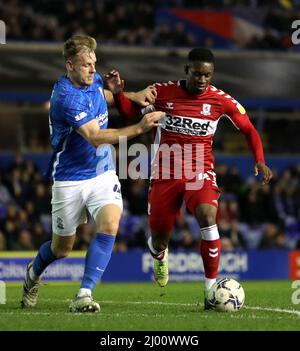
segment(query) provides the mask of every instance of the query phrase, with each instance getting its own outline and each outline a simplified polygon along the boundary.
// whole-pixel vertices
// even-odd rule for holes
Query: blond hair
[[[95,39],[94,38],[87,35],[77,35],[70,38],[64,43],[63,50],[63,55],[66,61],[75,57],[78,53],[87,52],[91,52],[95,51],[97,47],[97,43]]]

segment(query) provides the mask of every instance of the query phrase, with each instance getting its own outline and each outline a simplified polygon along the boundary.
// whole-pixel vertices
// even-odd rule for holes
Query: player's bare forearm
[[[164,114],[163,112],[153,112],[145,115],[142,120],[138,123],[125,128],[117,129],[99,129],[98,123],[96,119],[91,120],[77,129],[78,133],[83,137],[95,147],[104,144],[114,144],[119,142],[120,137],[132,138],[141,134],[147,132],[152,128],[159,125],[159,120],[163,118]]]
[[[96,135],[92,137],[89,141],[96,147],[103,144],[115,144],[119,142],[119,138],[121,137],[125,137],[129,139],[130,139],[143,133],[143,130],[139,124],[135,124],[128,127],[126,127],[119,129],[108,129],[102,130]]]

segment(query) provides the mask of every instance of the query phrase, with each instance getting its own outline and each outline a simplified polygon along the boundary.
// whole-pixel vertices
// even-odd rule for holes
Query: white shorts
[[[114,204],[118,206],[123,210],[123,205],[121,193],[121,185],[115,171],[108,171],[92,179],[76,181],[54,181],[52,188],[52,223],[53,233],[62,236],[66,236],[74,234],[79,225],[87,222],[87,210],[95,220],[100,209],[104,206],[110,204]]]

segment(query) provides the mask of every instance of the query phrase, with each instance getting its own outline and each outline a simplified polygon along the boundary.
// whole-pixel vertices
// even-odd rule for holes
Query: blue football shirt
[[[85,87],[75,87],[67,76],[63,76],[55,83],[50,102],[50,113],[49,117],[51,141],[53,151],[47,173],[47,175],[55,180],[80,180],[89,179],[109,170],[116,170],[112,156],[111,145],[104,145],[96,149],[75,130],[96,117],[100,129],[107,128],[108,122],[108,111],[103,89],[103,80],[99,74],[95,73],[93,85]]]

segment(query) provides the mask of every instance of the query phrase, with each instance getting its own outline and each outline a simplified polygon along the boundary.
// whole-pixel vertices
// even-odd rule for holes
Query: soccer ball
[[[216,311],[227,312],[233,312],[237,311],[241,309],[244,303],[245,297],[244,289],[243,288],[238,281],[230,278],[224,278],[215,282],[208,292],[208,299],[210,304],[213,305]]]

